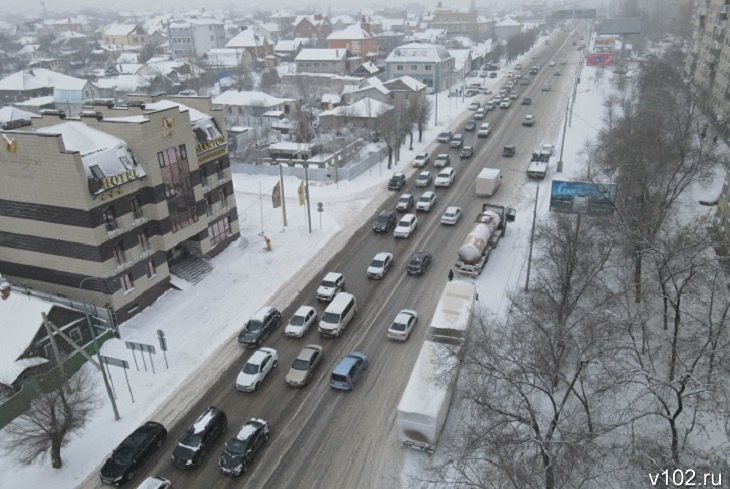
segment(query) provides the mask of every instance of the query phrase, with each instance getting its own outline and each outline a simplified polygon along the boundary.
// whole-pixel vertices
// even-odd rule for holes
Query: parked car
[[[400,172],[396,172],[390,179],[388,183],[388,189],[393,190],[401,190],[406,183],[406,177],[404,173]]]
[[[450,187],[453,182],[455,178],[455,170],[452,168],[444,168],[436,177],[434,181],[435,187]],[[434,193],[433,203],[429,205],[427,210],[430,211],[432,205],[436,202]],[[417,205],[421,203],[426,193],[424,193],[424,196],[422,196]],[[418,209],[421,210],[426,210],[424,209]]]
[[[399,312],[387,330],[386,337],[389,339],[399,341],[407,341],[418,320],[418,313],[413,310],[404,309]]]
[[[341,273],[333,272],[328,272],[321,282],[316,294],[317,300],[329,301],[333,300],[336,294],[345,289],[345,278]]]
[[[416,179],[415,186],[418,187],[427,187],[431,184],[432,180],[432,176],[431,172],[427,171],[421,171]]]
[[[415,230],[417,226],[417,217],[413,214],[405,214],[401,219],[398,224],[394,231],[394,237],[399,238],[409,238]]]
[[[408,274],[415,275],[423,275],[430,265],[432,261],[432,255],[427,252],[415,252],[411,257],[406,269]]]
[[[402,194],[396,204],[396,210],[403,212],[408,212],[415,203],[414,196],[410,194]]]
[[[162,424],[152,421],[148,421],[125,438],[113,451],[101,468],[100,477],[103,483],[111,485],[119,485],[133,479],[136,475],[139,469],[163,443],[167,436],[167,431]]]
[[[535,117],[530,114],[526,114],[522,122],[523,127],[524,126],[533,126],[535,122]]]
[[[397,219],[396,212],[393,210],[383,210],[378,216],[375,221],[373,225],[373,232],[388,232],[391,228],[395,226]]]
[[[243,392],[252,392],[258,390],[261,384],[272,369],[276,368],[278,364],[278,354],[276,350],[264,347],[257,350],[242,367],[236,379],[236,389]]]
[[[514,145],[505,145],[503,149],[502,156],[509,157],[511,157],[515,155],[516,151],[516,149]]]
[[[479,108],[476,112],[475,115],[475,119],[479,120],[484,119],[485,115],[486,117],[487,109],[483,108]]]
[[[522,101],[522,105],[531,105],[532,101],[533,100],[529,97],[524,97]]]
[[[477,90],[479,94],[482,94],[487,95],[492,93],[492,92],[489,88],[483,87],[479,87]]]
[[[449,206],[445,211],[441,219],[441,224],[454,225],[459,221],[462,216],[462,208],[454,206]]]
[[[477,95],[478,92],[477,89],[473,88],[469,89],[468,89],[464,92],[464,96],[467,97],[472,97],[476,95]]]
[[[439,154],[436,158],[434,162],[434,167],[438,168],[442,168],[449,165],[450,163],[450,155],[448,154]]]
[[[172,483],[167,479],[160,477],[156,476],[152,476],[144,480],[136,489],[172,489]]]
[[[496,72],[492,72],[489,74],[489,78],[497,78],[497,74]]]
[[[490,123],[482,123],[477,134],[478,138],[481,138],[488,137],[491,132],[491,127]]]
[[[437,139],[439,143],[449,143],[451,139],[452,135],[452,131],[443,131],[445,132],[441,132],[438,136]]]
[[[424,192],[416,203],[416,210],[418,211],[429,212],[437,202],[437,197],[434,191],[428,191]]]
[[[511,101],[508,97],[507,99],[503,99],[501,103],[500,101],[500,109],[506,109],[510,107],[511,105]]]
[[[474,119],[471,119],[467,121],[465,125],[465,131],[474,131],[476,128],[476,123]]]
[[[473,155],[474,151],[472,146],[464,146],[461,151],[460,153],[460,157],[461,159],[465,159],[469,158]]]
[[[342,390],[353,390],[356,384],[362,377],[369,365],[367,356],[359,352],[352,352],[340,360],[333,370],[330,379],[330,386],[335,389]]]
[[[265,339],[274,329],[279,327],[281,323],[281,313],[273,307],[265,306],[255,313],[246,324],[243,330],[239,333],[238,338],[239,343],[248,348],[260,347]]]
[[[379,279],[383,278],[387,271],[392,267],[393,261],[393,254],[388,252],[380,252],[374,256],[366,271],[367,278]]]
[[[479,103],[481,102],[475,101],[471,103],[470,104],[468,108],[469,110],[473,110],[475,111],[480,108],[481,104]]]
[[[292,387],[302,387],[308,385],[317,367],[322,363],[323,357],[323,347],[315,344],[311,344],[304,347],[297,356],[285,378],[286,383]]]
[[[462,146],[463,142],[463,135],[459,133],[453,136],[450,143],[450,147],[453,148],[459,148]]]
[[[413,164],[414,167],[423,167],[427,164],[428,164],[430,160],[429,153],[427,152],[421,152],[423,153],[418,153],[414,159]]]
[[[179,439],[178,443],[171,456],[173,462],[176,467],[182,469],[191,469],[200,465],[204,456],[205,456],[219,436],[227,430],[227,417],[223,411],[211,405],[203,412],[196,419]]]
[[[226,443],[225,448],[219,459],[219,468],[221,473],[225,475],[238,476],[247,471],[257,454],[268,440],[270,433],[270,429],[267,421],[257,418],[253,418],[244,424],[236,435]]]
[[[318,318],[315,309],[310,306],[300,306],[292,316],[284,330],[284,335],[295,338],[301,338],[307,333],[311,326],[316,324]]]
[[[543,84],[541,88],[541,91],[550,91],[551,89],[551,85],[549,84]]]

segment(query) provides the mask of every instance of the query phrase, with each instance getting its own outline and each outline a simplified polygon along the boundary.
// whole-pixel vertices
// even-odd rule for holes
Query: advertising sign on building
[[[572,182],[553,180],[551,190],[550,211],[571,214],[581,214],[601,216],[611,215],[614,211],[617,188],[617,184],[607,184],[588,182]]]
[[[592,53],[587,55],[586,61],[588,66],[610,66],[614,64],[614,53]]]

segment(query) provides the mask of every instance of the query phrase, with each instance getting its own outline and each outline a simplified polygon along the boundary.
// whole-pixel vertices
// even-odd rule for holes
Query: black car
[[[267,335],[281,324],[281,314],[276,308],[266,306],[253,315],[244,328],[239,334],[237,341],[247,348],[253,348],[260,347]]]
[[[101,481],[106,484],[115,485],[120,485],[134,478],[138,469],[154,451],[162,445],[167,435],[167,431],[163,425],[153,421],[149,421],[125,438],[113,451],[111,455],[105,462],[100,473]]]
[[[410,261],[407,266],[407,273],[414,275],[423,275],[431,263],[432,259],[432,255],[427,252],[415,252],[412,256]]]
[[[511,157],[515,155],[516,150],[515,146],[511,145],[505,145],[503,149],[502,156],[509,157]]]
[[[465,125],[465,131],[474,131],[476,128],[476,124],[475,120],[471,119],[467,121]]]
[[[532,99],[528,97],[524,97],[522,101],[522,105],[531,105]]]
[[[219,461],[219,466],[221,473],[226,475],[237,476],[247,471],[257,453],[269,438],[269,425],[265,420],[261,419],[253,418],[243,425],[243,426],[236,436],[228,441]]]
[[[401,172],[396,172],[391,178],[388,183],[388,189],[393,190],[399,190],[405,186],[406,180],[405,175]]]
[[[376,219],[373,226],[373,230],[376,232],[388,232],[390,229],[395,227],[397,222],[397,216],[395,210],[385,210],[380,213]]]
[[[179,439],[178,443],[171,456],[174,464],[177,468],[184,469],[191,469],[197,467],[202,463],[202,459],[212,446],[215,441],[227,428],[227,418],[224,412],[216,407],[210,406],[190,425],[186,431]]]
[[[461,159],[471,158],[471,155],[472,157],[474,151],[472,146],[464,146],[461,151],[460,156]]]

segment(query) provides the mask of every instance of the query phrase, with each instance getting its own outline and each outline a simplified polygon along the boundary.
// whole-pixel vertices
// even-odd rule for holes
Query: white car
[[[236,379],[236,387],[239,391],[252,392],[258,389],[261,383],[266,377],[269,372],[278,365],[278,355],[277,351],[271,348],[263,347],[256,351],[243,366]]]
[[[455,170],[452,168],[445,168],[444,170],[440,171],[435,180],[434,183],[436,187],[450,187],[453,182],[455,178]]]
[[[511,100],[509,98],[502,100],[502,102],[500,104],[500,109],[506,109],[510,107],[511,105]]]
[[[483,107],[477,110],[475,114],[475,119],[483,119],[486,115],[487,110]]]
[[[477,137],[480,138],[488,137],[491,131],[491,127],[490,123],[482,123],[477,133]]]
[[[557,64],[553,61],[550,61],[549,64],[550,67],[553,67]]]
[[[136,489],[168,489],[172,488],[172,483],[168,480],[161,477],[154,476],[146,479]]]
[[[291,318],[284,330],[284,334],[289,337],[300,338],[304,336],[312,325],[316,324],[317,318],[316,310],[310,306],[300,306]]]
[[[447,208],[443,215],[441,219],[441,224],[454,225],[459,221],[462,216],[462,210],[460,207],[452,206]]]
[[[407,341],[418,320],[418,315],[416,311],[412,310],[401,310],[396,316],[393,322],[389,327],[386,334],[387,338],[398,341]]]
[[[433,191],[428,191],[423,193],[419,199],[416,204],[416,210],[419,211],[429,212],[436,203],[437,199],[436,195]],[[453,171],[450,167],[449,169]],[[438,181],[438,175],[437,178]]]
[[[398,223],[394,231],[394,237],[399,238],[409,238],[410,236],[415,230],[417,226],[417,217],[413,214],[405,214]]]
[[[474,110],[475,111],[480,108],[480,103],[478,102],[473,102],[469,105],[468,109],[470,110]]]
[[[393,253],[382,252],[377,254],[376,254],[367,269],[366,273],[368,278],[380,279],[384,277],[385,273],[390,269],[393,263]]]
[[[316,296],[318,300],[331,301],[339,291],[344,290],[345,282],[344,276],[340,273],[334,272],[329,272],[323,279],[317,291]]]
[[[417,154],[412,164],[413,164],[414,167],[422,167],[429,163],[430,158],[429,157],[429,153],[427,152],[423,152],[425,153],[421,153]]]
[[[424,171],[420,172],[416,180],[415,185],[417,187],[428,187],[432,181],[432,176],[431,172],[427,171]]]

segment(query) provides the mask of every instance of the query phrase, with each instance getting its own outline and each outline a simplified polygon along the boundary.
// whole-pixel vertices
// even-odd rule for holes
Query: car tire
[[[255,386],[254,384],[254,389],[252,390],[257,391],[260,387],[260,382],[256,382]]]
[[[157,448],[159,448],[163,445],[164,441],[164,439],[163,438],[159,438],[156,444]]]
[[[242,469],[242,473],[246,473],[248,468],[247,465],[244,465]]]
[[[125,478],[129,481],[133,480],[136,474],[133,470],[127,473]]]
[[[272,364],[272,368],[276,368],[278,365],[278,360],[275,360]]]

